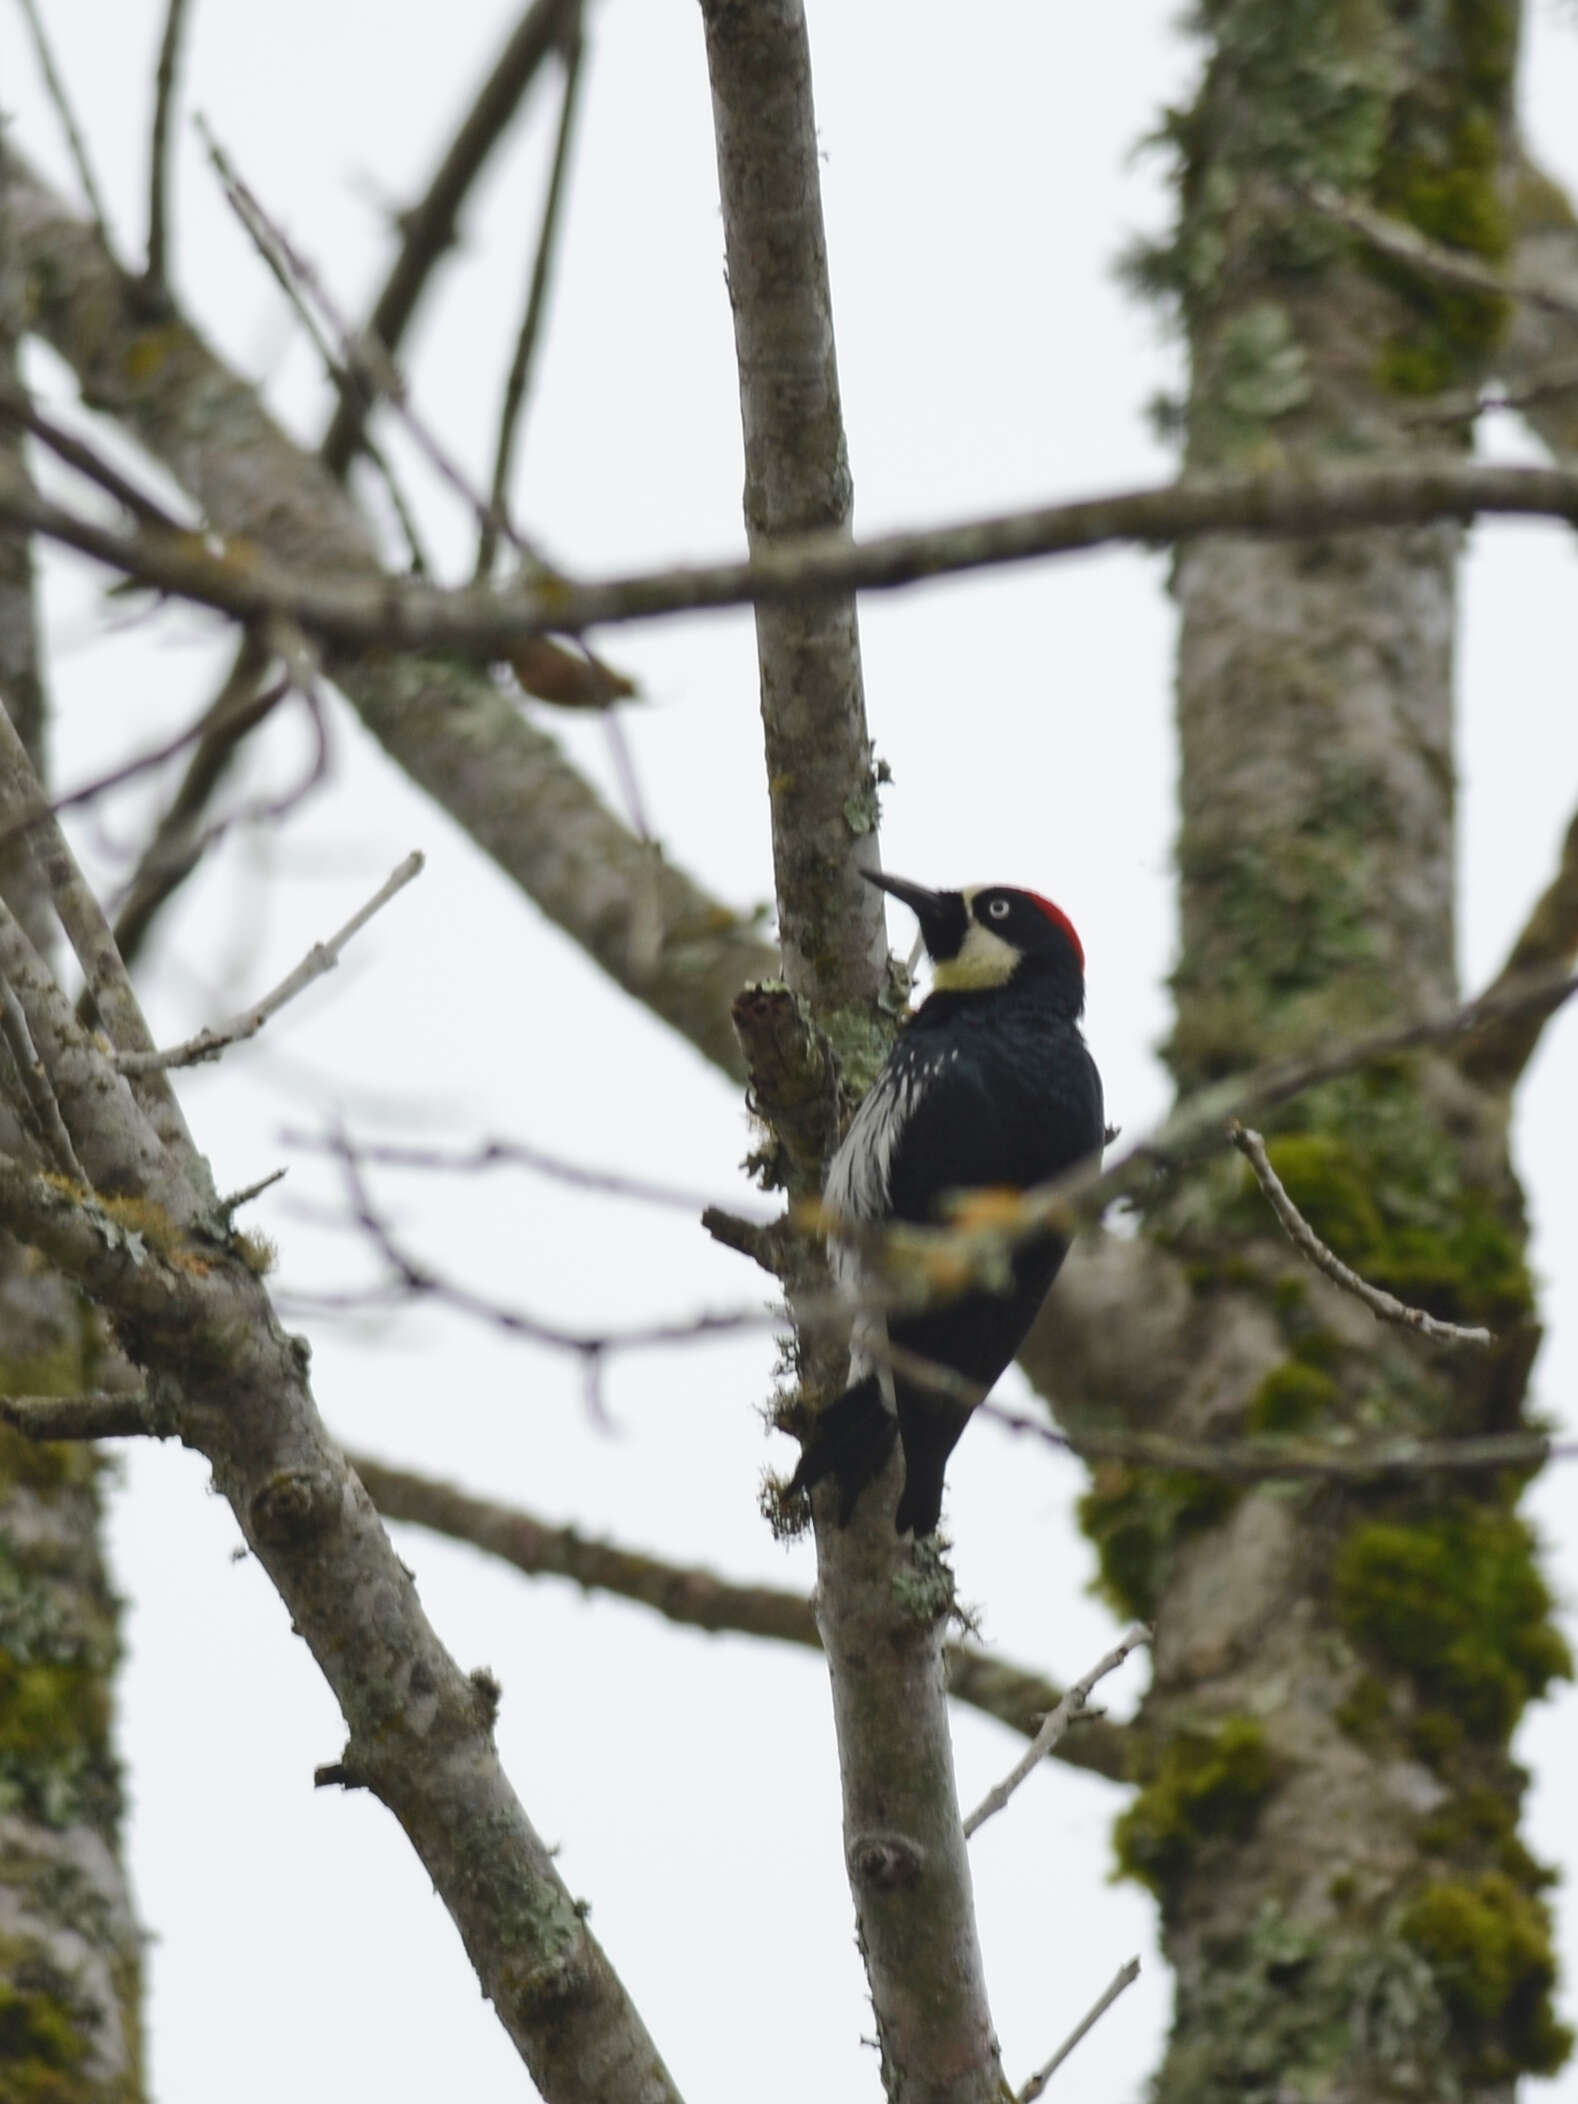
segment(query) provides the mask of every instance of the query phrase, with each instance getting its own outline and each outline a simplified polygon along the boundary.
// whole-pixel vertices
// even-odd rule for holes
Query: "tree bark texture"
[[[1550,2008],[1553,1965],[1542,1871],[1516,1833],[1522,1778],[1507,1747],[1521,1709],[1570,1667],[1510,1474],[1402,1487],[1252,1489],[1105,1465],[1083,1503],[1107,1591],[1127,1613],[1156,1617],[1155,1683],[1139,1724],[1136,1798],[1117,1826],[1120,1866],[1156,1890],[1179,1992],[1160,2100],[1508,2094],[1519,2072],[1555,2069],[1571,2042]],[[1334,1035],[1449,1002],[1454,995],[1452,657],[1458,528],[1443,525],[1271,543],[1221,538],[1178,553],[1181,939],[1170,1060],[1181,1091]],[[1340,6],[1229,0],[1205,10],[1206,64],[1195,102],[1169,119],[1181,195],[1176,231],[1138,270],[1177,304],[1192,359],[1184,426],[1189,467],[1308,466],[1441,445],[1410,413],[1486,374],[1507,317],[1500,299],[1434,283],[1304,209],[1305,188],[1324,182],[1481,259],[1500,264],[1512,245],[1509,106],[1518,22],[1512,5]],[[1297,1429],[1341,1441],[1374,1429],[1467,1433],[1516,1425],[1537,1337],[1520,1194],[1506,1155],[1506,1085],[1484,1086],[1449,1057],[1420,1055],[1317,1091],[1280,1114],[1269,1151],[1297,1204],[1357,1271],[1439,1314],[1495,1330],[1489,1355],[1452,1354],[1387,1330],[1301,1265],[1236,1161],[1227,1159],[1152,1206],[1141,1245],[1100,1244],[1074,1264],[1031,1354],[1071,1422],[1144,1424],[1198,1437]],[[1140,1287],[1144,1313],[1103,1335],[1103,1318]]]
[[[951,1580],[928,1549],[899,1540],[892,1526],[897,1463],[867,1493],[848,1528],[837,1527],[827,1495],[816,1499],[817,1626],[829,1665],[843,1796],[845,1858],[876,2021],[885,2090],[895,2104],[998,2104],[1005,2088],[987,1993],[953,1767],[943,1635],[952,1602]],[[848,535],[853,496],[839,399],[806,23],[800,0],[703,0],[746,460],[744,515],[752,552],[807,531]],[[868,1086],[889,1040],[891,995],[881,897],[859,875],[876,860],[877,786],[865,714],[855,602],[846,594],[757,606],[756,624],[785,994],[735,1006],[759,1108],[770,1119],[777,1105],[767,1068],[781,1063],[785,1034],[771,1027],[788,1002],[800,1005],[807,1073],[838,1072],[846,1105]],[[790,1194],[817,1190],[837,1128],[837,1100],[816,1147],[779,1139]],[[826,1397],[845,1385],[845,1351],[799,1339],[796,1360],[804,1389]],[[820,1255],[794,1260],[788,1292],[826,1290]]]
[[[57,2098],[60,2104],[135,2104],[142,2096],[141,1951],[122,1859],[120,1773],[111,1742],[113,1677],[119,1653],[118,1611],[100,1550],[99,1462],[91,1447],[38,1445],[10,1429],[0,1430],[0,2029],[0,2096]],[[98,1324],[70,1286],[9,1236],[0,1235],[0,1383],[8,1393],[75,1391],[90,1383],[101,1352]],[[0,534],[0,701],[38,764],[44,743],[44,689],[37,652],[31,547],[26,535]],[[48,901],[25,844],[13,841],[0,863],[0,894],[37,942],[49,942]],[[21,283],[0,184],[0,382],[16,388]],[[24,1144],[17,1118],[28,1094],[14,1063],[28,1054],[13,1029],[0,1056],[0,1150]],[[0,429],[0,483],[25,483],[27,470],[19,431]]]

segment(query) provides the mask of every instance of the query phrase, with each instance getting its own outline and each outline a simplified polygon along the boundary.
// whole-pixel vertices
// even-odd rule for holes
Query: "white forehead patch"
[[[956,956],[933,966],[933,986],[939,990],[983,990],[1006,984],[1021,960],[1019,951],[975,918],[973,907],[981,887],[970,887],[962,893],[969,916],[965,937]]]

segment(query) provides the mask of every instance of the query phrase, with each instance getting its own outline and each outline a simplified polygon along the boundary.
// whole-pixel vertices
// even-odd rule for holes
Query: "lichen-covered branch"
[[[91,1187],[0,1154],[0,1228],[36,1250],[99,1309],[149,1388],[151,1422],[204,1453],[251,1549],[268,1573],[339,1702],[349,1735],[336,1777],[374,1792],[403,1825],[456,1924],[485,1992],[549,2104],[671,2104],[676,2094],[648,2035],[503,1775],[491,1735],[499,1691],[489,1678],[465,1675],[440,1644],[366,1494],[321,1425],[307,1384],[307,1348],[280,1328],[250,1251],[212,1199],[205,1167],[180,1123],[157,1131],[102,1040],[86,1035],[12,911],[0,902],[0,976],[15,992]],[[0,827],[37,815],[43,799],[8,724],[0,723]],[[74,918],[80,876],[64,855],[40,857],[57,911]],[[150,1042],[129,986],[104,960],[131,1044]],[[67,1390],[87,1388],[76,1368]]]
[[[522,579],[506,587],[439,587],[420,578],[372,579],[339,543],[325,572],[274,563],[242,534],[234,545],[213,549],[198,538],[132,537],[56,504],[8,498],[0,518],[54,539],[152,587],[252,623],[273,614],[343,651],[456,649],[479,658],[504,658],[530,637],[752,603],[760,610],[819,596],[901,588],[945,576],[1126,543],[1150,546],[1250,535],[1263,542],[1500,516],[1578,519],[1578,469],[1515,466],[1423,455],[1286,473],[1193,474],[1176,483],[856,541],[826,531],[757,547],[748,559],[639,572],[591,583]],[[842,822],[858,836],[872,826],[878,776],[868,764]]]
[[[121,1851],[122,1793],[112,1734],[119,1606],[100,1550],[100,1471],[86,1450],[35,1443],[5,1425],[0,1430],[0,1709],[5,1719],[5,1812],[0,1824],[0,2004],[4,2010],[0,2084],[18,2096],[44,2097],[70,2083],[75,2104],[138,2104],[143,2096],[140,1927],[133,1913]],[[0,1391],[74,1390],[102,1377],[103,1339],[68,1283],[8,1235],[0,1235]],[[46,711],[30,545],[24,536],[0,532],[0,707],[17,736],[42,763]],[[17,992],[0,972],[6,1044],[16,1065],[0,1086],[0,1151],[28,1147],[32,1122],[42,1161],[60,1174],[80,1173],[53,1088],[38,1056]],[[48,898],[23,837],[12,834],[0,849],[0,893],[28,950],[54,937]],[[0,388],[17,391],[22,282],[9,229],[9,200],[0,178]],[[27,473],[19,426],[0,422],[0,487],[22,483]]]
[[[330,663],[330,674],[388,752],[608,975],[734,1076],[743,1071],[727,1010],[741,984],[772,975],[779,959],[751,922],[715,900],[616,819],[552,741],[499,691],[483,669],[453,659],[379,655]],[[115,418],[185,486],[216,530],[248,541],[268,559],[380,589],[370,534],[347,498],[319,462],[293,445],[268,418],[251,387],[227,370],[179,314],[151,325],[137,302],[137,281],[120,272],[87,228],[24,165],[7,156],[19,248],[30,291],[29,322],[76,371],[86,399]]]
[[[1111,1599],[1155,1623],[1154,1678],[1138,1723],[1147,1748],[1139,1792],[1117,1827],[1119,1866],[1157,1893],[1178,1995],[1157,2104],[1289,2088],[1342,2099],[1402,2091],[1506,2097],[1520,2072],[1552,2072],[1570,2045],[1555,2012],[1546,1877],[1516,1831],[1523,1779],[1507,1749],[1522,1709],[1572,1668],[1517,1500],[1522,1470],[1402,1476],[1279,1494],[1112,1460],[1097,1467],[1081,1510]],[[1196,93],[1168,124],[1177,163],[1175,227],[1136,262],[1142,283],[1167,297],[1189,345],[1184,481],[1255,471],[1321,485],[1339,464],[1433,477],[1436,448],[1469,436],[1436,414],[1504,371],[1503,334],[1542,309],[1504,296],[1507,282],[1551,272],[1517,237],[1505,183],[1518,29],[1515,4],[1353,12],[1334,1],[1225,0],[1197,17],[1206,60]],[[1169,1061],[1184,1102],[1249,1070],[1455,1003],[1452,663],[1458,531],[1396,515],[1338,535],[1328,514],[1284,544],[1256,532],[1190,541],[1178,555],[1181,935]],[[1064,1429],[1160,1433],[1182,1441],[1517,1439],[1537,1334],[1520,1196],[1506,1156],[1506,1099],[1428,1046],[1289,1100],[1268,1129],[1267,1156],[1298,1211],[1354,1272],[1443,1321],[1493,1332],[1489,1350],[1448,1352],[1374,1319],[1288,1247],[1240,1163],[1158,1185],[1142,1202],[1154,1258],[1125,1267],[1158,1287],[1158,1306],[1136,1311],[1151,1356],[1084,1337]],[[1300,202],[1326,187],[1363,204],[1359,232]],[[1425,245],[1377,244],[1375,216],[1410,226]],[[1433,266],[1443,246],[1463,259],[1450,284]]]
[[[733,1584],[702,1568],[683,1567],[588,1536],[573,1527],[553,1527],[521,1509],[474,1496],[448,1484],[353,1453],[349,1458],[380,1512],[388,1519],[415,1524],[498,1557],[528,1576],[552,1576],[647,1607],[672,1623],[713,1633],[730,1632],[813,1649],[822,1648],[812,1600],[781,1588]],[[949,1694],[1026,1736],[1062,1701],[1062,1692],[1038,1674],[965,1644],[945,1647]],[[1063,1739],[1056,1750],[1061,1761],[1119,1782],[1127,1780],[1123,1727],[1092,1717]]]
[[[948,1733],[942,1629],[952,1602],[949,1578],[922,1549],[901,1543],[891,1525],[891,1501],[874,1494],[842,1530],[823,1501],[816,1512],[818,1626],[829,1663],[843,1789],[845,1851],[889,2098],[896,2104],[999,2104],[1004,2084],[985,1988]],[[852,495],[837,382],[806,24],[799,0],[703,0],[746,456],[745,524],[753,554],[769,561],[785,537],[819,532],[832,547],[846,541]],[[888,967],[880,901],[858,876],[876,854],[876,779],[865,719],[854,603],[847,593],[811,599],[792,593],[757,607],[756,621],[784,978],[812,1033],[829,1039],[856,1094],[869,1080],[885,1036],[880,1008]],[[802,1383],[826,1393],[843,1384],[844,1352],[810,1333],[797,1344]],[[800,1132],[804,1112],[776,1102],[767,1059],[752,1076],[757,1111]],[[820,1259],[801,1254],[786,1279],[791,1298],[816,1289]],[[793,1189],[815,1188],[818,1168],[799,1139],[790,1149]]]

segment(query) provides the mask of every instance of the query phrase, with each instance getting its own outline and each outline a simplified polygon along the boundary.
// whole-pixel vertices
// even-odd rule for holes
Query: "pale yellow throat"
[[[1006,984],[1020,961],[1020,952],[972,917],[958,955],[933,966],[933,987],[940,991],[967,991],[991,989]],[[973,894],[965,893],[967,907]]]

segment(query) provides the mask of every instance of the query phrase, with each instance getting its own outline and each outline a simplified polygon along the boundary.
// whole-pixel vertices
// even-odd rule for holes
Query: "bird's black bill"
[[[880,871],[861,870],[866,880],[901,901],[916,915],[927,952],[935,962],[956,956],[964,938],[968,924],[968,915],[963,895],[958,892],[937,892]]]

